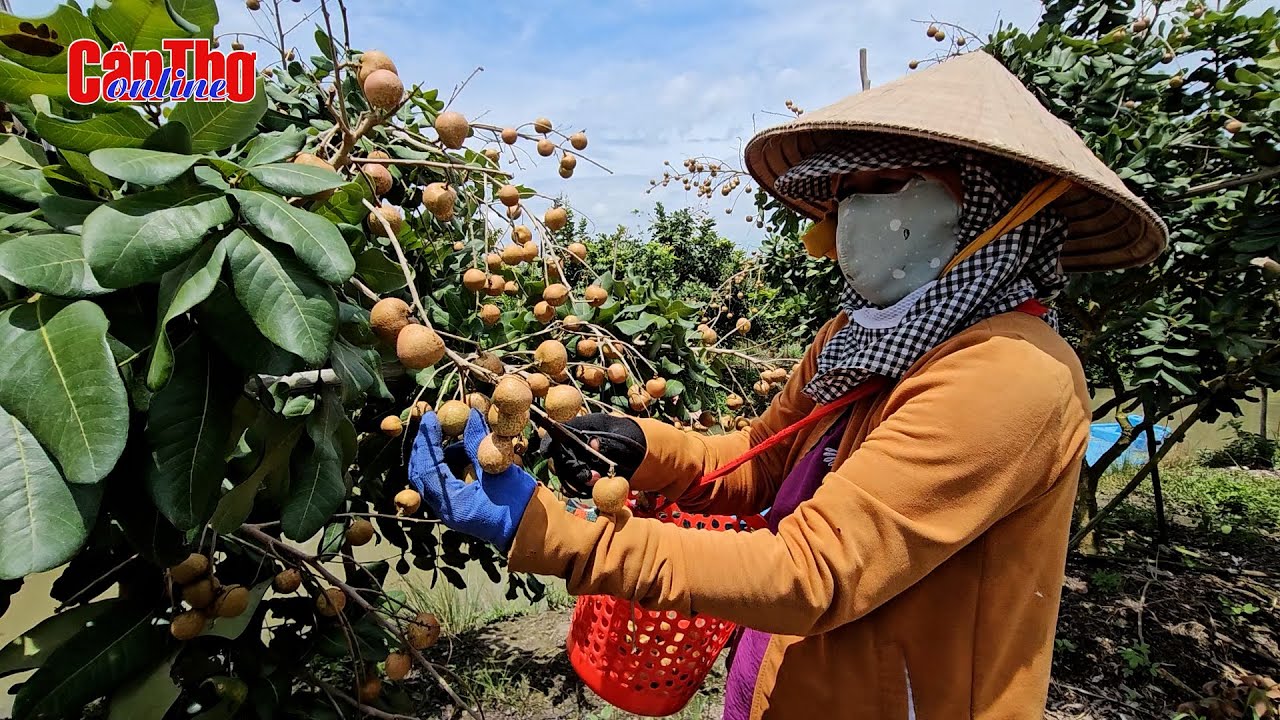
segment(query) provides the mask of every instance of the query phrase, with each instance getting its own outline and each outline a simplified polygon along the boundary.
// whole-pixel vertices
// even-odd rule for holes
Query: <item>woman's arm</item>
[[[646,438],[647,455],[631,479],[637,487],[654,488],[665,496],[680,499],[681,506],[692,511],[743,514],[758,512],[770,504],[786,475],[785,464],[796,438],[785,441],[706,488],[684,495],[697,479],[725,465],[785,427],[804,418],[815,408],[814,403],[802,391],[816,372],[818,354],[829,339],[845,322],[842,316],[825,324],[787,383],[760,418],[753,422],[750,429],[717,435],[707,435],[679,430],[658,420],[642,419],[638,422]]]
[[[886,418],[844,464],[831,474],[813,497],[782,522],[777,534],[686,530],[653,520],[633,518],[618,524],[604,520],[593,522],[567,514],[544,488],[530,502],[509,557],[512,570],[562,576],[573,594],[606,594],[634,600],[646,608],[705,613],[769,632],[802,635],[819,633],[861,617],[921,579],[1003,517],[1046,491],[1083,452],[1088,439],[1088,415],[1074,370],[1021,338],[974,333],[978,340],[952,352],[892,390]]]

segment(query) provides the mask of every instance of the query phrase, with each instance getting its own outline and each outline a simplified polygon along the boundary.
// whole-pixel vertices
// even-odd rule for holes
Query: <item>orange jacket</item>
[[[630,599],[647,608],[705,613],[774,634],[759,670],[751,714],[753,718],[802,718],[820,710],[826,717],[871,720],[1031,719],[1043,716],[1074,495],[1089,428],[1089,400],[1080,363],[1070,347],[1039,318],[1014,311],[977,323],[929,352],[894,386],[855,405],[835,463],[815,495],[782,521],[776,534],[697,531],[636,517],[619,524],[575,517],[543,486],[533,495],[508,557],[512,570],[564,577],[573,594],[605,594]],[[644,419],[649,453],[632,482],[677,497],[693,482],[814,409],[801,390],[815,371],[817,352],[844,320],[843,315],[825,326],[787,386],[749,431],[707,437]],[[832,417],[729,474],[693,510],[748,514],[767,507],[788,471],[836,420]]]

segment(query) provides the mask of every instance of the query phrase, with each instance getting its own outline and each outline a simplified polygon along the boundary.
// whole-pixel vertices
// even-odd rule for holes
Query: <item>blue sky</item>
[[[478,66],[483,67],[455,103],[453,109],[498,125],[521,123],[546,115],[561,129],[586,129],[591,141],[585,154],[612,170],[612,175],[582,162],[571,180],[560,179],[554,161],[527,169],[518,177],[549,195],[562,193],[601,230],[644,223],[631,212],[650,210],[657,199],[675,207],[699,202],[678,187],[645,195],[650,179],[661,175],[663,159],[677,165],[688,154],[709,154],[737,164],[741,148],[754,131],[786,120],[784,100],[791,99],[804,109],[815,109],[858,90],[858,48],[868,47],[872,83],[881,83],[905,73],[907,61],[937,52],[942,46],[927,38],[918,20],[936,18],[960,24],[983,36],[1002,18],[1026,27],[1040,12],[1039,0],[739,0],[733,3],[677,0],[430,2],[415,0],[348,0],[353,46],[387,51],[406,80],[439,87],[444,98]],[[755,246],[763,232],[744,222],[745,211],[725,216],[723,203],[707,207],[725,235],[746,246]],[[258,30],[241,0],[220,1],[220,33]],[[55,7],[54,0],[13,0],[16,14],[41,15]],[[287,26],[318,6],[318,0],[283,3]],[[314,23],[306,21],[290,38],[309,54]]]

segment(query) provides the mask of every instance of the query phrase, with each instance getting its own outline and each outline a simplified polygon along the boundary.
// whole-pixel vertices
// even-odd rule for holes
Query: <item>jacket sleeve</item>
[[[777,534],[687,530],[654,520],[633,517],[616,524],[607,520],[590,521],[567,514],[545,488],[534,495],[509,557],[512,570],[562,576],[573,594],[604,594],[630,599],[649,609],[702,612],[765,631],[793,635],[819,634],[865,615],[921,579],[1003,517],[1050,489],[1085,449],[1089,418],[1071,369],[1023,340],[1001,336],[955,350],[892,390],[884,419],[846,461],[826,478],[816,495],[781,522]]]
[[[838,318],[824,325],[798,367],[761,417],[752,423],[750,429],[717,435],[708,435],[680,430],[658,420],[648,419],[638,420],[646,439],[647,455],[631,479],[634,487],[658,492],[670,498],[679,498],[681,506],[692,511],[731,514],[750,514],[768,507],[785,477],[785,466],[795,440],[783,442],[706,488],[685,494],[698,478],[723,466],[782,429],[808,415],[815,405],[802,391],[816,372],[818,355],[829,338],[844,323]]]

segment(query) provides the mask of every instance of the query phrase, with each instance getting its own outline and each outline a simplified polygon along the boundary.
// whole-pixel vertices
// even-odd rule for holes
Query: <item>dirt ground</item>
[[[1156,554],[1151,547],[1142,516],[1123,518],[1128,531],[1115,537],[1105,557],[1072,557],[1064,586],[1048,715],[1053,720],[1169,720],[1182,703],[1201,700],[1206,683],[1253,673],[1280,679],[1280,616],[1277,612],[1280,584],[1275,561],[1280,539],[1274,536],[1233,536],[1175,524],[1167,543]],[[607,707],[578,681],[564,651],[570,611],[562,608],[498,621],[440,644],[437,658],[457,674],[450,681],[481,706],[486,720],[612,719],[630,716]],[[702,691],[678,718],[719,718],[722,709],[723,657]],[[420,679],[411,690],[418,717],[457,717],[453,707],[435,686]],[[1229,683],[1212,689],[1226,696],[1239,690]],[[1238,716],[1203,711],[1207,718]]]

